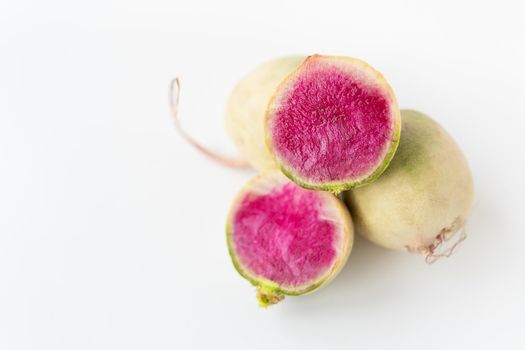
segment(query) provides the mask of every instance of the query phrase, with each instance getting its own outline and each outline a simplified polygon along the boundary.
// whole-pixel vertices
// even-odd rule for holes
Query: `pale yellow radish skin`
[[[244,159],[248,161],[250,165],[260,172],[266,172],[278,167],[265,143],[264,128],[264,119],[268,103],[280,82],[303,62],[306,56],[288,56],[269,61],[257,67],[246,75],[233,89],[228,100],[225,119],[225,126],[227,131]]]
[[[444,239],[448,239],[462,228],[466,221],[472,204],[473,194],[473,180],[465,157],[453,139],[438,123],[422,113],[410,110],[401,110],[403,132],[398,149],[390,165],[380,178],[372,184],[345,193],[345,198],[350,208],[358,232],[371,241],[386,248],[419,252],[426,255],[433,255],[436,247]]]

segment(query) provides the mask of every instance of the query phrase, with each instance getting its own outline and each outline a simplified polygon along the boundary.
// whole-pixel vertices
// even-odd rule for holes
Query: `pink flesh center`
[[[392,120],[389,95],[378,87],[372,88],[362,83],[359,78],[333,65],[318,63],[309,63],[308,68],[300,72],[293,84],[278,102],[278,108],[273,112],[272,144],[277,155],[296,173],[304,178],[318,182],[340,181],[350,179],[357,180],[370,174],[379,166],[390,144],[393,134]]]
[[[334,246],[336,239],[336,227],[328,221],[320,218],[323,202],[315,192],[302,189],[296,185],[289,183],[275,189],[271,192],[263,195],[247,194],[242,201],[233,218],[233,238],[235,253],[241,265],[248,269],[251,275],[260,276],[284,286],[295,286],[304,285],[320,276],[332,266],[336,259],[336,252]]]

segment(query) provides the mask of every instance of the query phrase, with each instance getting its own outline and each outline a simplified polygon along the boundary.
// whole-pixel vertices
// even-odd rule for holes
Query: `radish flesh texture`
[[[342,267],[350,252],[353,240],[353,231],[351,218],[344,204],[336,197],[326,192],[312,191],[301,188],[277,172],[254,178],[238,195],[232,207],[227,226],[227,235],[228,245],[233,262],[240,274],[258,287],[258,298],[261,306],[267,306],[279,301],[286,295],[301,295],[316,289],[333,278]]]
[[[464,226],[472,204],[473,192],[473,181],[467,162],[460,149],[448,133],[436,122],[424,114],[410,110],[402,110],[403,130],[398,150],[389,167],[379,179],[372,184],[345,193],[345,197],[353,216],[357,231],[369,240],[387,248],[417,252],[430,256],[436,254],[436,249],[444,240],[448,240]]]
[[[381,74],[364,62],[350,57],[325,56],[315,55],[309,57],[279,85],[269,104],[266,119],[266,133],[267,143],[282,171],[293,181],[306,188],[327,190],[336,193],[372,182],[384,171],[394,154],[398,143],[401,125],[399,111],[394,93]]]

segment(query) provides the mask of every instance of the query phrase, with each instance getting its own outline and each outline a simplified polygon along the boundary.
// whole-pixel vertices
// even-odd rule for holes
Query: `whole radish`
[[[473,180],[466,159],[457,145],[448,133],[435,121],[423,114],[412,110],[401,110],[403,131],[398,149],[389,167],[377,181],[370,185],[346,192],[345,196],[356,225],[356,230],[369,240],[387,248],[423,253],[429,262],[440,256],[439,247],[442,243],[458,233],[465,224],[472,204],[473,194]],[[454,238],[459,241],[465,237],[459,235]]]

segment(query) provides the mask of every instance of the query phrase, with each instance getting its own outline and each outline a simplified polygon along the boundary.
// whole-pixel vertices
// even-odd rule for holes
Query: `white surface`
[[[493,7],[482,2],[436,1],[426,5],[415,1],[290,3],[283,1],[248,2],[140,1],[0,1],[0,349],[232,349],[420,349],[525,349],[523,330],[525,322],[525,235],[521,226],[524,204],[525,32],[521,2],[498,1]],[[454,257],[429,267],[418,256],[384,250],[358,239],[347,266],[332,284],[309,296],[289,299],[267,310],[258,309],[252,287],[236,273],[230,262],[224,238],[225,218],[231,198],[252,173],[236,173],[208,162],[176,136],[168,114],[167,87],[170,78],[179,74],[183,84],[181,112],[186,129],[211,146],[233,154],[234,150],[222,129],[222,114],[229,89],[250,67],[281,54],[317,52],[353,55],[362,58],[381,70],[396,90],[400,106],[421,109],[437,119],[455,136],[469,159],[475,178],[476,202],[468,229],[470,236]]]

